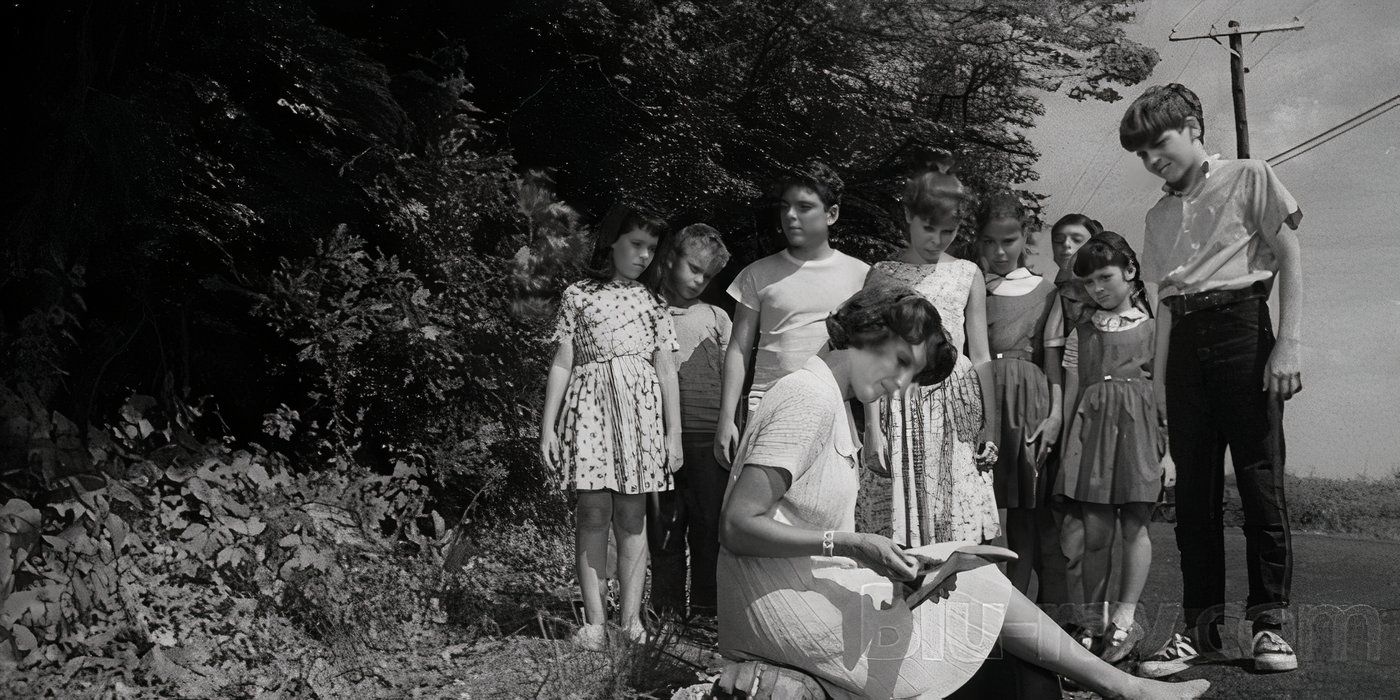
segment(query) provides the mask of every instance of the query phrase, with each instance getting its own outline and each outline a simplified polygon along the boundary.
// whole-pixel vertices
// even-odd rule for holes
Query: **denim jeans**
[[[1225,448],[1229,447],[1243,509],[1249,589],[1246,615],[1256,630],[1281,627],[1287,619],[1292,571],[1291,539],[1284,490],[1284,438],[1282,424],[1283,400],[1264,391],[1263,374],[1275,342],[1266,301],[1258,297],[1173,318],[1165,380],[1171,454],[1177,468],[1175,533],[1180,556],[1186,624],[1198,641],[1216,640],[1225,602],[1225,565],[1222,510]]]
[[[648,506],[648,531],[652,573],[652,607],[659,614],[686,615],[686,580],[688,567],[690,612],[714,615],[716,603],[716,570],[720,509],[729,474],[719,466],[713,454],[714,435],[685,433],[683,437],[684,465],[675,476],[675,490],[652,494]],[[689,564],[687,568],[687,546],[689,550]]]

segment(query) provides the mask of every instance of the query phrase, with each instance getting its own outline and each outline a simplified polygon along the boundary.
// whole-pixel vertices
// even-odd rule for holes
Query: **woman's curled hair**
[[[892,283],[880,283],[861,289],[826,318],[826,323],[831,345],[834,349],[867,348],[884,342],[896,335],[912,345],[925,343],[925,368],[913,378],[915,383],[926,386],[940,383],[952,373],[958,351],[948,342],[939,313],[932,303],[910,287]]]

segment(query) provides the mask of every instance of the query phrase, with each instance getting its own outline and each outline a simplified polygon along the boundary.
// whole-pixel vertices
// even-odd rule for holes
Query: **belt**
[[[1014,349],[991,353],[993,359],[1018,359],[1030,361],[1033,360],[1032,352]]]
[[[650,354],[634,353],[627,353],[610,355],[604,356],[591,353],[581,353],[575,357],[575,364],[580,365],[600,363],[607,363],[613,360],[628,357],[634,357],[649,361],[652,356]]]
[[[1174,316],[1180,316],[1203,310],[1227,305],[1255,298],[1267,298],[1269,288],[1262,282],[1257,282],[1246,288],[1226,290],[1215,290],[1197,293],[1175,295],[1162,299],[1162,303],[1168,307]]]

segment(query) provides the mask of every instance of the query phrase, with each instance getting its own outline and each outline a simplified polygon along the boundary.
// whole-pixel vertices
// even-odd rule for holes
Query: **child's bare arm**
[[[995,397],[986,319],[985,290],[983,285],[975,281],[971,287],[965,311],[965,332],[967,340],[969,358],[975,369],[981,389],[984,418],[981,442],[994,442],[1000,430],[1000,408]]]
[[[1279,263],[1278,277],[1280,314],[1279,330],[1275,346],[1268,361],[1263,379],[1264,389],[1287,400],[1302,389],[1301,369],[1301,317],[1303,298],[1301,271],[1301,254],[1296,232],[1285,227],[1272,239],[1272,246]]]
[[[1166,406],[1166,381],[1167,367],[1169,360],[1170,336],[1173,320],[1170,308],[1166,305],[1158,302],[1156,314],[1155,343],[1152,371],[1152,377],[1154,396],[1157,405],[1159,421],[1164,423],[1167,417]]]
[[[1037,463],[1042,462],[1048,455],[1049,451],[1059,440],[1063,423],[1063,407],[1061,352],[1061,347],[1046,347],[1044,351],[1042,368],[1047,377],[1051,394],[1050,413],[1040,424],[1028,439],[1034,444]]]
[[[545,401],[542,412],[540,431],[540,445],[541,457],[549,469],[557,469],[560,456],[559,442],[555,427],[561,402],[570,377],[573,365],[573,346],[571,341],[559,342],[548,376],[545,394]]]
[[[739,434],[735,418],[743,387],[749,357],[753,349],[757,333],[759,317],[758,312],[740,303],[736,308],[735,318],[731,329],[728,346],[725,351],[721,390],[721,396],[716,434],[715,455],[720,464],[727,468],[731,462],[738,444]]]
[[[677,368],[675,360],[675,353],[668,349],[655,351],[652,363],[658,376],[663,402],[663,412],[667,449],[667,467],[673,474],[683,466],[682,427],[679,394]]]

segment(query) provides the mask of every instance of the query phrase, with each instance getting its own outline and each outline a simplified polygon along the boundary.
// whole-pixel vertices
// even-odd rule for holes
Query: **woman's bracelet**
[[[829,557],[834,556],[834,545],[835,531],[829,530],[823,533],[822,546],[823,555]]]

